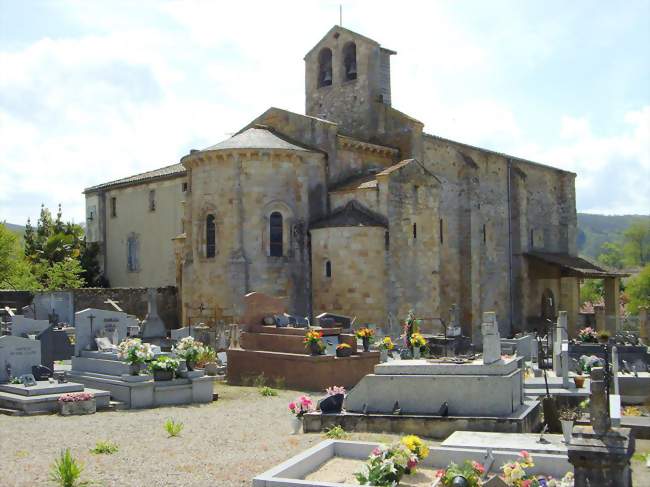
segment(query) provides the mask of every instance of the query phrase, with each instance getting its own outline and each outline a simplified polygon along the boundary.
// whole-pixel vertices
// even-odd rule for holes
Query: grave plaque
[[[0,382],[6,382],[12,377],[19,377],[19,376],[32,373],[32,366],[41,364],[41,346],[39,341],[26,338],[11,336],[0,336]]]
[[[102,336],[110,338],[113,341],[119,342],[125,339],[127,335],[127,327],[129,322],[126,313],[120,312],[89,308],[75,313],[75,330],[76,334],[75,351],[75,355],[79,356],[82,350],[92,350],[96,349],[95,338]]]
[[[34,320],[21,315],[16,315],[11,318],[12,323],[11,328],[11,332],[12,336],[25,337],[29,335],[38,335],[50,326],[49,320]]]

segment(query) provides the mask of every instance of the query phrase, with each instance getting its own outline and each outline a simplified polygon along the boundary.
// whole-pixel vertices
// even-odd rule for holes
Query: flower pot
[[[363,337],[362,339],[363,351],[365,352],[369,352],[370,342],[370,341],[369,337]]]
[[[189,371],[193,371],[195,368],[196,362],[192,360],[186,360],[186,364],[188,372]]]
[[[96,401],[94,398],[84,401],[71,401],[69,402],[59,401],[60,409],[60,414],[63,416],[92,414],[96,412]]]
[[[414,347],[413,350],[413,358],[416,359],[420,359],[421,357],[421,351],[419,347]]]
[[[291,422],[292,430],[292,434],[295,435],[299,434],[302,426],[302,418],[297,416],[293,416]]]
[[[352,355],[353,354],[353,350],[350,346],[350,348],[345,347],[347,348],[339,349],[337,347],[336,352],[336,356],[339,357],[348,357]]]
[[[564,437],[564,441],[566,444],[570,444],[572,436],[572,431],[574,422],[570,420],[561,420],[562,432]]]
[[[130,364],[129,367],[129,375],[131,375],[135,376],[139,375],[141,368],[141,364]]]
[[[573,379],[577,389],[583,388],[585,380],[585,377],[581,375],[577,375],[573,377]]]
[[[322,413],[323,414],[337,414],[341,412],[343,406],[344,398],[344,394],[335,394],[324,398],[319,401],[318,406]]]
[[[204,368],[205,370],[205,374],[209,376],[216,376],[218,372],[218,364],[215,362],[210,362],[205,364]]]
[[[154,381],[168,381],[173,379],[173,374],[175,373],[171,370],[154,370],[153,373]]]
[[[322,350],[320,344],[316,342],[310,342],[309,344],[309,348],[311,355],[322,355]]]
[[[388,350],[384,349],[380,349],[380,363],[384,363],[387,362],[388,358]]]

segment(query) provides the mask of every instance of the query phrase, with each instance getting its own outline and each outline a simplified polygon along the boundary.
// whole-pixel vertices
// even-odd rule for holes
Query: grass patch
[[[348,439],[351,435],[345,431],[342,426],[338,425],[333,426],[325,431],[324,436],[329,439]]]
[[[632,459],[641,462],[645,462],[648,457],[650,454],[649,452],[638,452],[633,454]]]
[[[91,449],[91,453],[98,454],[111,454],[116,453],[119,449],[118,445],[112,442],[108,441],[98,441],[95,446],[95,447]]]
[[[172,419],[168,419],[164,425],[166,431],[170,437],[175,437],[179,436],[183,429],[185,425],[181,422],[176,422]]]
[[[259,391],[262,396],[269,397],[273,397],[278,396],[278,392],[274,389],[270,387],[266,386],[259,388]]]
[[[71,454],[69,449],[65,449],[50,467],[50,480],[60,487],[80,487],[89,485],[89,481],[80,481],[80,477],[84,469],[83,464],[77,461]]]

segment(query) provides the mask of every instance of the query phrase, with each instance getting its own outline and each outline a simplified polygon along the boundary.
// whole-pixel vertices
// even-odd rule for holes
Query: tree
[[[29,264],[25,258],[16,235],[8,229],[5,225],[0,223],[0,287],[6,287],[14,289],[23,289],[34,290],[39,288],[38,282],[32,273]]]
[[[650,306],[650,265],[646,265],[641,271],[640,273],[628,279],[626,287],[626,292],[629,298],[628,309],[631,314],[638,314],[639,308],[641,306]]]
[[[622,269],[624,265],[624,260],[623,251],[620,244],[609,242],[605,242],[601,247],[601,253],[598,255],[597,260],[604,265],[611,268],[618,269]]]
[[[600,303],[604,298],[604,287],[602,279],[588,279],[580,286],[580,300],[581,306],[588,302],[595,304]]]
[[[623,249],[625,264],[629,266],[644,266],[650,263],[650,222],[642,221],[631,224],[624,233],[624,240]]]

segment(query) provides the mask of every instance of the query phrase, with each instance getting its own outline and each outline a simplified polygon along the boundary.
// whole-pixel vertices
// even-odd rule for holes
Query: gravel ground
[[[63,417],[56,415],[25,417],[0,416],[0,487],[27,487],[55,485],[48,481],[49,467],[62,449],[67,448],[86,465],[81,479],[93,481],[94,486],[117,486],[121,487],[212,486],[217,487],[250,486],[253,477],[321,441],[323,437],[318,434],[291,435],[290,417],[285,406],[300,393],[293,391],[279,391],[278,397],[262,397],[254,387],[232,387],[218,383],[215,388],[220,400],[208,405],[160,408],[136,411],[106,412],[88,416]],[[96,455],[89,452],[97,442],[108,440],[117,443],[120,451],[111,455]],[[648,470],[638,458],[634,463],[635,485],[648,485]],[[185,424],[180,437],[168,438],[163,423],[170,418]],[[399,437],[395,435],[356,433],[350,439],[390,442]],[[650,441],[637,441],[637,452],[650,452]]]

